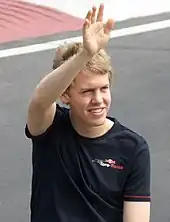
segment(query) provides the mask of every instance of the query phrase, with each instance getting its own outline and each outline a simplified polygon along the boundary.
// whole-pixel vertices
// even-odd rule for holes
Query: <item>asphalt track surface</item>
[[[164,29],[147,33],[117,38],[110,41],[108,50],[112,58],[116,76],[116,82],[113,88],[113,100],[110,114],[115,117],[125,125],[136,131],[145,137],[150,145],[152,166],[152,203],[151,222],[170,222],[170,190],[168,185],[170,184],[170,86],[170,78],[169,74],[170,64],[170,29]],[[34,88],[41,78],[49,72],[51,68],[54,50],[51,50],[37,53],[0,59],[0,153],[0,222],[29,222],[29,208],[31,176],[31,142],[25,137],[24,132],[28,102]],[[63,35],[69,37],[76,34],[68,33]],[[1,45],[1,48],[6,48],[8,45]],[[47,37],[46,40],[50,39],[52,37]],[[170,17],[170,14],[165,16]],[[58,39],[56,34],[55,39]],[[18,44],[23,45],[23,42]]]

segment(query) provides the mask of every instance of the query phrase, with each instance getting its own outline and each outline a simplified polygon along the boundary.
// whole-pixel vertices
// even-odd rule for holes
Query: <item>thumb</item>
[[[104,29],[104,33],[109,35],[115,24],[115,21],[113,19],[109,19],[106,23]]]

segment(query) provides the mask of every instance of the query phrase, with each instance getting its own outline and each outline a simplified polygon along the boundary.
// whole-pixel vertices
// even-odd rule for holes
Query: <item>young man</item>
[[[109,117],[107,115],[111,102],[111,95],[110,90],[112,78],[112,71],[110,61],[108,56],[104,49],[109,40],[109,36],[114,24],[113,20],[109,19],[106,24],[103,24],[103,5],[100,5],[96,19],[96,7],[87,13],[83,28],[83,43],[75,43],[66,45],[57,52],[53,66],[54,70],[44,78],[37,86],[34,92],[29,105],[27,123],[25,132],[27,136],[32,139],[33,147],[33,173],[31,207],[31,222],[88,222],[92,221],[101,222],[149,222],[150,214],[150,157],[147,143],[144,138],[120,124],[115,118]],[[60,98],[62,102],[69,105],[69,109],[61,107],[55,101]]]

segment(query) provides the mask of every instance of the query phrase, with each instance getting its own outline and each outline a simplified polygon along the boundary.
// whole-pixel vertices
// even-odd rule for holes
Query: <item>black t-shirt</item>
[[[86,138],[79,135],[74,129],[71,124],[68,109],[61,107],[57,104],[57,114],[54,119],[53,123],[44,134],[35,137],[30,135],[27,125],[25,130],[26,136],[32,139],[33,149],[32,157],[33,165],[32,195],[31,198],[31,222],[88,222],[92,221],[101,222],[122,222],[123,210],[123,201],[150,201],[150,156],[147,143],[144,138],[122,125],[114,118],[108,117],[115,122],[113,126],[105,135],[95,138]]]

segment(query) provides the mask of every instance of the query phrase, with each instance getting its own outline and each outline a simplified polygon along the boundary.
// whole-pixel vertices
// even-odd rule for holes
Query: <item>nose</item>
[[[102,92],[101,94],[100,90],[99,89],[99,91],[95,91],[93,94],[92,101],[92,103],[98,103],[99,104],[103,102]]]

